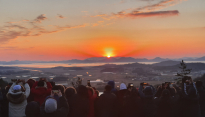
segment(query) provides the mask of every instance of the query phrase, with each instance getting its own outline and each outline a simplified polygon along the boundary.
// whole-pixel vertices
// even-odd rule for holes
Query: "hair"
[[[98,97],[99,95],[99,91],[97,90],[95,90],[95,92],[97,95]]]
[[[112,90],[112,86],[110,85],[106,85],[105,87],[105,91],[111,92],[110,91]]]
[[[83,85],[79,85],[77,89],[78,96],[79,94],[80,96],[88,98],[89,97],[88,93],[88,89],[84,86]]]
[[[39,81],[37,85],[40,87],[43,87],[44,85],[44,81]]]
[[[62,94],[65,94],[65,87],[62,85],[56,85],[58,86],[60,91],[61,91]]]
[[[31,79],[28,79],[26,83],[28,83],[31,89],[33,85],[36,81],[34,79],[30,78]]]
[[[66,88],[65,92],[66,98],[70,98],[71,97],[75,94],[77,94],[77,92],[75,88],[73,87],[69,87],[67,88]]]

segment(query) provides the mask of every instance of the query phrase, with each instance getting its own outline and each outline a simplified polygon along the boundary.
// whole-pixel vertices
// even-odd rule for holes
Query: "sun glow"
[[[107,58],[110,58],[112,56],[108,55]]]

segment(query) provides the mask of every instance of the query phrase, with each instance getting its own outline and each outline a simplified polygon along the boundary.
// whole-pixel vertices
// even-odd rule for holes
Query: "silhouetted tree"
[[[176,76],[180,77],[179,78],[175,80],[179,80],[177,82],[181,81],[182,79],[183,78],[189,74],[190,74],[192,69],[187,69],[187,65],[185,64],[183,60],[182,61],[181,63],[180,61],[180,66],[178,67],[182,70],[179,72],[178,72]]]

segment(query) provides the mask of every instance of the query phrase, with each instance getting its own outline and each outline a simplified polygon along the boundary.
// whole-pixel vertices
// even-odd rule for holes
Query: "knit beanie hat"
[[[52,113],[57,110],[57,101],[55,99],[51,98],[50,98],[46,100],[45,105],[45,112],[48,113]]]
[[[17,91],[21,89],[21,86],[19,85],[15,85],[13,88],[14,91]]]
[[[127,89],[126,85],[123,83],[121,83],[120,86],[120,90],[122,90]]]

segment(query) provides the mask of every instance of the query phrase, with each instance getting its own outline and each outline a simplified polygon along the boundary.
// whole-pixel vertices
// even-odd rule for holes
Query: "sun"
[[[110,58],[110,55],[108,55],[107,58]]]

